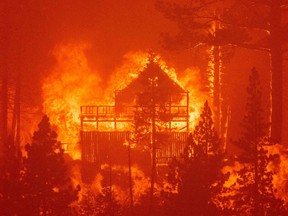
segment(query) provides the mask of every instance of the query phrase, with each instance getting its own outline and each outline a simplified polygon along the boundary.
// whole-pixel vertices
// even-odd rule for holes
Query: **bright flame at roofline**
[[[48,77],[44,79],[42,87],[43,105],[43,110],[50,118],[51,123],[57,127],[58,139],[63,143],[67,144],[67,152],[75,159],[79,159],[81,155],[78,146],[80,123],[80,106],[85,105],[104,105],[102,104],[114,105],[114,91],[120,89],[124,88],[143,71],[149,62],[149,58],[150,54],[146,52],[129,53],[124,56],[124,62],[121,67],[117,68],[111,76],[108,86],[104,89],[98,88],[101,80],[99,73],[91,69],[85,54],[86,49],[90,47],[86,44],[63,44],[55,47],[53,54],[57,61],[55,66]],[[153,62],[157,62],[162,70],[167,73],[170,78],[180,86],[190,92],[189,110],[190,120],[190,129],[194,127],[195,123],[199,116],[206,95],[200,92],[198,70],[194,68],[189,68],[184,71],[179,79],[178,79],[174,68],[168,68],[165,62],[158,55],[153,58]],[[111,130],[115,129],[111,124],[107,124],[106,129]]]

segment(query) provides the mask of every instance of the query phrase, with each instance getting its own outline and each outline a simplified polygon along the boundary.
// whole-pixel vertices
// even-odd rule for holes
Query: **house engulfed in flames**
[[[115,91],[114,105],[81,106],[81,126],[80,133],[81,153],[82,161],[99,164],[111,162],[117,163],[127,159],[127,145],[134,147],[135,151],[141,149],[141,151],[151,153],[151,149],[154,141],[156,148],[156,158],[157,164],[167,164],[171,158],[180,156],[186,144],[189,130],[189,92],[184,90],[178,83],[169,76],[159,63],[157,58],[151,55],[145,68],[139,73],[137,77],[128,84],[125,88]]]

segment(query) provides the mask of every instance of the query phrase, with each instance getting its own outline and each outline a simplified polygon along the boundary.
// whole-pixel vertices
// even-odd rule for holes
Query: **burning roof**
[[[157,101],[167,101],[169,96],[180,94],[186,91],[174,80],[169,76],[165,70],[155,58],[150,56],[149,60],[145,68],[139,73],[137,77],[133,80],[124,88],[118,91],[116,97],[116,103],[127,104],[132,104],[135,100],[137,96],[145,94],[154,92],[154,96],[158,96]]]

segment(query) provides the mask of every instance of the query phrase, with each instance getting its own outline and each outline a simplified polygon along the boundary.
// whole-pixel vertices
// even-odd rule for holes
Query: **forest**
[[[0,216],[75,215],[174,216],[235,216],[242,215],[261,216],[288,215],[288,199],[287,102],[288,0],[171,0],[127,1],[127,5],[112,0],[104,3],[90,0],[53,3],[47,0],[25,2],[4,0],[0,5],[0,72]]]

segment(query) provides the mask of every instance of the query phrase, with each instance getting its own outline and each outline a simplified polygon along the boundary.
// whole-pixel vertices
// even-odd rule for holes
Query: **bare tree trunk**
[[[133,210],[134,206],[133,193],[133,184],[132,179],[131,164],[131,144],[132,143],[128,142],[128,165],[129,171],[128,169],[129,173],[129,184],[130,200],[130,215],[134,215],[134,208]]]
[[[254,196],[254,215],[256,216],[260,215],[260,206],[259,193],[259,189],[258,187],[259,183],[259,179],[258,162],[258,144],[256,139],[255,141],[255,149],[254,167],[254,191],[255,189]]]
[[[4,161],[3,160],[5,148],[7,144],[8,138],[7,134],[8,114],[8,76],[8,47],[7,49],[8,43],[8,25],[7,21],[8,17],[7,12],[7,2],[5,1],[4,0],[0,6],[2,6],[2,8],[0,8],[1,15],[0,19],[2,19],[2,24],[0,27],[0,47],[2,55],[1,57],[0,55],[1,60],[0,64],[1,82],[1,110],[0,122],[1,120],[0,127],[0,137],[1,141],[0,146],[0,163]]]
[[[215,110],[215,122],[216,128],[221,139],[222,135],[222,127],[221,111],[222,113],[221,106],[221,69],[220,50],[220,46],[214,46],[213,52],[214,62],[214,88],[213,103]]]
[[[1,100],[1,125],[1,150],[0,148],[1,154],[1,159],[3,159],[5,149],[7,144],[8,138],[7,133],[8,115],[7,108],[8,110],[8,73],[4,64],[2,71],[2,77]]]
[[[151,139],[152,151],[152,164],[151,175],[151,179],[150,198],[150,214],[153,215],[154,207],[154,189],[156,174],[156,136],[155,138],[156,132],[156,124],[155,126],[156,118],[156,107],[154,94],[155,88],[155,84],[153,79],[152,88],[152,135]]]
[[[12,122],[12,136],[14,148],[15,152],[13,153],[17,155],[20,150],[20,108],[21,100],[20,102],[21,86],[21,74],[19,70],[18,71],[16,79],[16,83],[14,99],[13,115]]]
[[[281,10],[279,2],[275,1],[271,6],[271,25],[270,34],[271,40],[270,38],[271,44],[271,69],[272,73],[271,82],[271,97],[272,101],[271,120],[271,136],[273,141],[281,143],[281,138],[283,131],[282,132],[283,118],[283,73],[283,67],[282,69],[283,61],[283,55],[282,46],[281,46],[283,38],[281,38]]]

